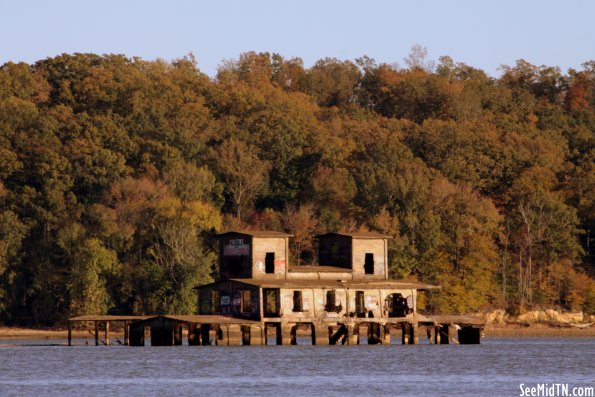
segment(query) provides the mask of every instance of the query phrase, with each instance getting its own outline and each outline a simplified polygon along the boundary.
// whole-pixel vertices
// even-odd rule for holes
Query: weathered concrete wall
[[[340,320],[346,317],[356,317],[356,295],[357,291],[364,291],[364,317],[371,317],[378,318],[389,317],[390,313],[388,301],[392,294],[401,294],[411,305],[413,310],[416,300],[416,290],[388,289],[368,289],[364,288],[360,289],[335,289],[335,303],[338,310],[327,311],[326,303],[326,298],[328,289],[320,288],[288,288],[280,290],[281,298],[281,316],[283,320],[299,322],[309,322],[319,320],[325,318],[327,319],[336,318]],[[294,303],[293,299],[294,295],[294,291],[301,291],[302,295],[302,312],[293,312]]]
[[[293,280],[352,280],[352,272],[289,272],[286,279]]]
[[[288,238],[269,237],[267,238],[253,238],[252,243],[252,260],[253,266],[252,273],[254,279],[267,279],[271,278],[280,279],[284,278],[287,271],[288,261]],[[274,253],[274,273],[267,274],[265,268],[266,254],[268,253]]]
[[[385,267],[387,262],[386,253],[386,240],[380,239],[358,239],[354,238],[352,244],[353,254],[352,252],[353,262],[353,277],[359,279],[367,278],[374,279],[386,279]],[[366,274],[364,269],[365,259],[367,253],[373,254],[374,262],[374,274]]]

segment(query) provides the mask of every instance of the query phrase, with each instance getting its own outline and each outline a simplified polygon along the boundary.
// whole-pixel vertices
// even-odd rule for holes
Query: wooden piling
[[[72,346],[72,326],[71,321],[68,321],[68,346]]]
[[[438,345],[441,344],[441,330],[439,325],[435,326],[434,327],[434,344]]]
[[[124,324],[124,345],[126,346],[130,346],[130,338],[129,331],[130,333],[129,327],[130,329],[130,325],[129,321],[125,321]]]
[[[109,337],[109,333],[110,323],[109,321],[105,321],[105,345],[108,346],[109,346],[110,342]]]
[[[94,321],[95,331],[95,345],[98,346],[99,344],[99,326],[98,321]]]

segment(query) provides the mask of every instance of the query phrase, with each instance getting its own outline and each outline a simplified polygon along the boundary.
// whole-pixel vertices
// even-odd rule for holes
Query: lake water
[[[0,396],[53,396],[169,396],[396,396],[520,396],[519,385],[534,386],[538,383],[566,383],[571,387],[595,387],[595,339],[528,338],[524,339],[484,339],[480,345],[309,346],[249,346],[229,347],[221,346],[137,347],[109,346],[19,346],[15,344],[44,343],[48,341],[0,341],[14,346],[0,348]]]

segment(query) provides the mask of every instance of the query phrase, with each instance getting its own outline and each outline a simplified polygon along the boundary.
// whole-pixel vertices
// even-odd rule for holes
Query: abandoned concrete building
[[[109,344],[109,322],[124,322],[125,345],[144,345],[145,328],[150,328],[151,345],[182,345],[182,328],[187,327],[188,345],[240,345],[295,344],[304,339],[315,345],[344,344],[390,344],[398,336],[397,341],[403,344],[415,344],[419,342],[419,330],[422,326],[430,343],[439,344],[455,343],[466,344],[479,344],[483,321],[463,316],[425,316],[417,313],[417,301],[419,292],[434,290],[441,287],[428,284],[407,282],[389,279],[387,242],[390,237],[375,233],[329,233],[317,236],[318,246],[318,264],[305,266],[291,265],[289,254],[289,234],[271,231],[231,231],[219,235],[219,280],[210,284],[196,287],[198,294],[198,313],[193,315],[125,316],[83,316],[72,318],[69,324],[78,321],[95,321],[95,342],[99,344],[98,323],[105,324],[105,344]]]

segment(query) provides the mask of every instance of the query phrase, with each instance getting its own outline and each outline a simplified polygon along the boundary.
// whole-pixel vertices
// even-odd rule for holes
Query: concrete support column
[[[379,326],[381,327],[381,343],[384,345],[390,345],[391,343],[391,335],[390,330],[391,332],[391,325],[387,324],[383,326]]]
[[[358,329],[355,324],[348,324],[347,327],[347,344],[350,345],[355,345],[359,344],[359,334],[357,331]]]
[[[316,345],[329,345],[330,336],[329,333],[329,328],[326,324],[322,323],[317,323],[317,324],[313,326],[313,330],[315,342]]]
[[[405,345],[409,344],[410,336],[410,324],[405,322],[400,324],[402,325],[402,344]]]
[[[380,324],[372,322],[371,322],[369,323],[368,324],[368,329],[367,333],[368,337],[368,344],[377,344],[381,343],[381,332],[380,328],[381,328]]]
[[[264,326],[255,325],[251,325],[248,327],[249,337],[249,344],[254,346],[255,345],[264,345],[265,343],[266,336]]]
[[[110,323],[109,321],[105,321],[105,345],[108,346],[109,346],[110,343],[109,338],[109,333]]]
[[[434,326],[434,344],[438,345],[441,344],[441,337],[440,326],[436,325],[438,326]]]
[[[94,321],[95,330],[95,345],[98,346],[99,344],[99,328],[98,321]]]
[[[244,328],[248,328],[237,324],[228,324],[224,329],[225,334],[226,332],[227,345],[235,346],[239,346],[243,344],[244,336]],[[249,331],[245,333],[247,333],[248,342],[249,344]]]
[[[281,345],[295,345],[296,343],[296,326],[292,324],[282,324],[281,327],[282,341]]]
[[[215,346],[216,345],[222,345],[227,344],[227,338],[226,332],[224,336],[224,331],[223,327],[219,324],[214,324],[212,329],[211,332],[211,336],[214,341]]]
[[[418,326],[416,322],[412,323],[410,328],[411,332],[411,334],[409,342],[411,344],[418,344],[419,342],[419,337]]]
[[[217,333],[216,331],[217,339],[217,345],[221,345],[224,346],[229,345],[229,325],[219,325],[217,328]]]

